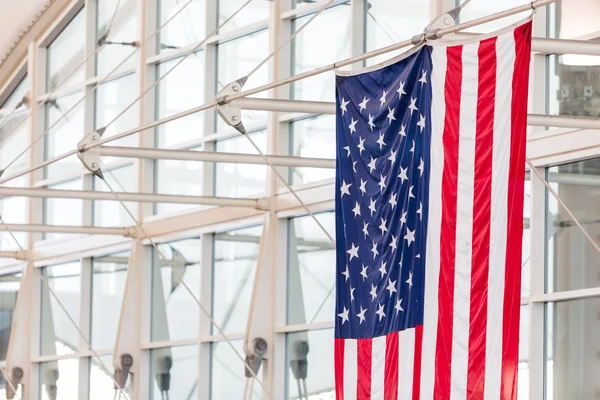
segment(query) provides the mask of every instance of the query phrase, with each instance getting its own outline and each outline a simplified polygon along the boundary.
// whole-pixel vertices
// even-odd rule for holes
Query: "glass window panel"
[[[15,155],[19,154],[26,146],[21,147],[16,151],[9,153],[4,158],[3,148],[7,146],[7,141],[27,130],[27,125],[25,122],[27,117],[28,111],[27,107],[21,103],[28,90],[28,76],[25,75],[5,100],[0,109],[0,169],[3,169],[5,165],[9,163]],[[26,154],[20,161],[27,160]],[[28,139],[26,134],[23,139]],[[5,170],[5,176],[8,176],[7,172]]]
[[[46,129],[49,130],[45,137],[45,160],[50,159],[63,154],[76,148],[78,142],[84,137],[83,112],[83,98],[84,96],[82,92],[77,92],[73,94],[52,100],[46,104]],[[80,160],[74,155],[52,164],[45,168],[45,174],[46,178],[61,178],[82,168]]]
[[[62,359],[60,360],[45,362],[39,364],[39,378],[40,386],[39,391],[41,400],[79,400],[78,391],[79,359]]]
[[[316,118],[312,118],[296,121],[290,124],[291,140],[291,151],[291,156],[335,159],[335,140],[336,136],[335,129],[335,116],[321,116]],[[335,169],[310,168],[300,167],[290,168],[291,180],[291,184],[301,184],[335,177]]]
[[[135,225],[135,221],[131,217],[127,211],[119,201],[99,200],[93,200],[93,207],[94,225],[99,226],[130,226]],[[110,187],[116,192],[136,192],[135,188],[136,180],[134,175],[136,170],[133,165],[120,168],[104,171],[104,175],[105,181],[95,176],[93,182],[95,191],[110,192]],[[128,209],[135,217],[137,211],[138,203],[134,202],[123,202]]]
[[[65,264],[42,268],[41,272],[48,284],[41,281],[41,297],[40,301],[41,313],[41,355],[63,355],[76,352],[80,337],[76,329],[55,298],[48,289],[49,285],[76,324],[79,324],[80,308],[80,262],[72,262]]]
[[[107,39],[108,42],[115,42],[130,43],[138,40],[137,23],[137,12],[135,0],[97,0],[97,39],[100,39],[110,29]],[[97,54],[97,63],[96,67],[98,76],[109,74],[117,67],[120,71],[126,69],[135,67],[136,55],[129,57],[136,49],[134,46],[124,45],[117,43],[105,43]],[[123,61],[128,57],[127,61]],[[118,67],[122,62],[122,66]]]
[[[599,254],[557,201],[552,195],[548,193],[547,222],[547,292],[589,288],[600,286],[600,275],[598,271]],[[597,238],[600,233],[600,192],[595,182],[599,179],[600,171],[600,159],[593,159],[584,161],[552,167],[548,171],[548,178],[551,184],[563,202],[593,238]]]
[[[213,400],[230,399],[240,399],[244,398],[244,389],[246,382],[244,365],[238,355],[244,357],[243,344],[242,340],[235,340],[230,342],[236,350],[234,351],[229,343],[223,342],[216,342],[211,345],[211,394],[210,398]],[[261,399],[260,390],[260,385],[255,384],[253,388],[252,399],[257,400]],[[259,377],[261,373],[259,370]]]
[[[202,52],[197,52],[190,56],[178,65],[182,58],[176,59],[160,64],[158,70],[158,77],[168,74],[158,85],[157,109],[157,118],[161,119],[172,115],[204,104],[204,64]],[[157,127],[156,147],[176,147],[186,142],[201,139],[204,133],[204,112],[199,112]],[[168,72],[173,68],[173,72]]]
[[[47,90],[50,91],[60,85],[72,85],[82,83],[84,78],[84,70],[82,64],[84,59],[85,21],[85,11],[83,10],[77,14],[47,48]]]
[[[251,297],[257,260],[262,227],[254,227],[236,230],[214,235],[213,292],[213,316],[216,322],[225,333],[232,332],[241,332],[245,330]],[[244,372],[241,366],[239,371]],[[215,397],[219,398],[231,398],[229,397]]]
[[[29,84],[27,75],[25,75],[19,82],[10,94],[6,99],[2,105],[2,108],[8,108],[13,107],[23,100],[28,91],[28,84]]]
[[[58,225],[79,226],[82,224],[83,212],[83,200],[77,199],[48,198],[43,200],[45,205],[44,214],[44,222],[49,225]],[[51,186],[48,188],[59,190],[82,190],[82,179],[67,182]],[[72,235],[60,233],[45,233],[45,239],[51,239],[64,238]]]
[[[600,326],[599,318],[600,302],[599,297],[580,300],[572,300],[555,303],[547,303],[546,308],[546,399],[595,399],[598,392],[598,377],[600,373],[600,366],[598,359],[600,352],[600,337],[598,333]]]
[[[153,400],[174,399],[194,399],[198,398],[198,370],[199,366],[198,355],[199,345],[191,345],[187,346],[177,346],[164,348],[160,348],[151,350],[150,362],[151,372],[151,397]]]
[[[269,17],[269,4],[261,1],[256,2],[252,1],[234,17],[221,28],[220,31],[224,32],[251,24],[258,21],[266,19]],[[246,3],[246,0],[218,0],[218,21],[217,26],[220,25],[228,19]]]
[[[28,124],[19,122],[25,118],[21,118],[13,123],[12,119],[18,114],[13,114],[10,122],[4,123],[0,122],[0,170],[4,170],[3,177],[9,177],[21,171],[26,168],[30,153],[30,150],[24,151],[29,145],[29,133]],[[11,186],[25,186],[26,180],[24,177],[11,180],[2,185]]]
[[[287,306],[288,324],[303,324],[317,322],[330,321],[334,318],[335,300],[335,293],[331,290],[335,283],[335,247],[316,223],[310,216],[289,219],[288,285],[288,297]],[[333,211],[315,215],[328,232],[334,236],[335,230],[335,219]]]
[[[266,176],[268,166],[233,163],[215,163],[215,192],[216,196],[231,197],[244,197],[259,193],[265,193],[266,189]],[[218,141],[216,145],[216,150],[222,152],[253,154],[259,154],[247,138],[241,135],[234,138],[225,140]],[[263,153],[266,154],[266,131],[262,130],[250,134],[250,136]]]
[[[138,89],[135,75],[131,74],[124,77],[110,81],[99,86],[96,92],[96,102],[95,125],[96,129],[100,129],[110,124],[104,133],[102,138],[106,138],[133,128],[139,126],[138,113],[138,101],[122,115],[120,115],[138,96]],[[137,133],[109,143],[114,146],[137,146],[139,135],[144,133]],[[114,158],[103,157],[103,162],[105,163]],[[118,115],[118,119],[114,120]]]
[[[600,24],[596,16],[600,14],[600,3],[595,0],[561,0],[560,2],[548,5],[548,36],[554,38],[575,39],[575,38],[584,40],[593,38],[600,37]]]
[[[127,275],[127,271],[130,253],[128,252],[122,252],[93,259],[92,292],[91,343],[94,349],[114,348],[115,343]]]
[[[530,249],[531,233],[530,229],[531,203],[531,182],[529,178],[526,178],[525,184],[524,207],[524,211],[523,215],[524,221],[523,225],[522,250],[522,256],[521,297],[529,296],[530,292]]]
[[[351,56],[351,42],[349,38],[351,34],[351,8],[348,3],[326,10],[316,18],[293,40],[293,61],[292,74],[296,75]],[[335,101],[334,71],[330,71],[325,73],[293,83],[292,97],[296,99],[317,101]],[[294,20],[294,31],[310,20],[311,15]]]
[[[265,30],[217,45],[217,90],[221,90],[226,85],[246,75],[268,56],[268,31]],[[242,120],[246,127],[253,125],[266,124],[266,119],[267,113],[264,111],[242,110]],[[243,89],[246,90],[268,83],[268,68],[265,64],[251,76],[245,84]],[[226,125],[221,118],[217,116],[217,131],[222,132],[228,130],[233,132],[234,129]],[[256,97],[266,97],[266,91],[256,95]]]
[[[127,381],[125,388],[121,391],[115,388],[113,377],[114,372],[113,361],[113,354],[100,356],[101,363],[96,356],[88,359],[89,367],[89,400],[103,400],[116,399],[120,398],[124,400],[130,400],[130,392],[131,376]]]
[[[201,246],[199,238],[194,238],[159,245],[161,253],[168,259],[168,263],[161,258],[155,250],[153,251],[152,304],[152,330],[151,335],[153,341],[159,341],[176,340],[197,337],[199,330],[199,316],[201,312],[197,303],[180,281],[182,279],[197,299],[200,299],[200,268]],[[176,272],[171,269],[170,264]]]
[[[492,2],[485,0],[473,0],[464,8],[463,8],[459,17],[459,21],[464,22],[468,21],[512,8],[531,3],[525,0],[504,0],[500,2]],[[489,32],[501,29],[521,20],[522,20],[532,13],[528,11],[517,14],[464,30],[466,32]],[[462,0],[457,0],[457,5],[463,2]]]
[[[23,224],[27,222],[27,199],[24,197],[6,197],[0,200],[0,215],[5,223],[14,223]],[[2,231],[0,234],[0,250],[4,251],[13,250],[19,250],[19,246],[12,237],[13,234],[21,246],[26,247],[26,242],[27,232],[15,232],[11,233],[7,231]]]
[[[368,2],[366,12],[366,40],[367,52],[394,44],[410,38],[422,30],[431,22],[430,10],[431,0],[380,0]],[[389,59],[407,50],[402,48],[400,50],[375,57],[366,60],[367,65],[373,65]]]
[[[164,25],[159,34],[159,52],[168,51],[172,49],[176,49],[202,41],[206,36],[205,28],[206,14],[205,16],[206,4],[206,0],[193,0],[187,5],[188,1],[172,0],[158,0],[158,27]],[[182,8],[184,10],[179,12]],[[177,15],[173,18],[176,13]]]
[[[156,192],[164,194],[193,195],[202,195],[203,181],[203,162],[172,160],[158,160],[155,164],[156,178],[155,182]],[[203,206],[188,204],[180,204],[156,203],[155,208],[156,214],[169,213],[173,213],[185,210],[203,208]],[[201,148],[191,149],[192,150],[201,150]]]
[[[301,398],[312,399],[325,399],[334,398],[334,335],[332,329],[323,330],[307,331],[291,333],[286,336],[286,384],[287,390],[286,399],[297,399]],[[299,397],[300,392],[304,397]]]
[[[10,338],[12,324],[15,310],[17,295],[20,288],[21,273],[14,274],[0,275],[0,360],[5,360],[7,355],[8,345]]]
[[[596,117],[600,117],[600,109],[597,105],[600,101],[600,56],[593,56],[570,54],[548,56],[548,113],[555,115],[566,115]]]

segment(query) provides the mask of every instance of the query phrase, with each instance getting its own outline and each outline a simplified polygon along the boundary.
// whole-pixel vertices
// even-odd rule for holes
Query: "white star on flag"
[[[407,229],[407,232],[404,238],[408,243],[408,247],[410,247],[411,243],[415,241],[415,233],[416,229],[411,231],[408,227]]]
[[[373,259],[375,259],[378,254],[379,254],[377,249],[377,245],[376,242],[373,241],[373,246],[371,250],[371,251],[373,254]]]
[[[345,107],[351,102],[349,101],[345,101],[345,100],[343,97],[341,103],[340,107],[342,112],[342,116],[347,112],[347,108]]]
[[[420,119],[417,124],[421,129],[421,133],[425,127],[425,118],[421,113],[420,115]]]
[[[376,288],[372,283],[372,289],[371,287],[370,295],[372,296],[372,300],[370,301],[372,301],[377,298],[377,295]]]
[[[413,111],[418,111],[418,108],[416,106],[416,100],[418,99],[410,97],[412,98],[410,100],[411,102],[408,108],[411,110],[411,116]]]
[[[423,70],[422,71],[422,75],[420,79],[419,80],[420,83],[425,84],[427,83],[426,74],[427,76],[427,71]]]
[[[403,212],[402,216],[400,220],[400,222],[401,226],[405,224],[406,224],[406,220],[407,212]]]
[[[343,183],[340,189],[341,189],[341,197],[345,196],[343,195],[345,194],[350,195],[349,189],[352,185],[351,183],[347,185],[343,179]]]
[[[367,99],[365,96],[360,104],[359,102],[360,111],[358,112],[362,112],[365,109],[367,104],[370,99]]]
[[[339,317],[342,318],[342,325],[347,321],[349,320],[348,315],[349,311],[345,306],[343,312],[338,314]]]
[[[422,158],[420,158],[420,163],[417,169],[420,171],[420,176],[424,175],[423,174],[424,168],[424,162]]]
[[[360,312],[356,315],[359,319],[360,320],[359,325],[366,320],[365,319],[365,312],[369,309],[363,309],[361,305],[360,307]]]
[[[410,287],[414,286],[413,285],[412,278],[413,275],[412,272],[409,271],[409,277],[406,282],[409,286]]]
[[[407,175],[407,168],[404,168],[400,167],[400,173],[398,176],[398,178],[400,178],[402,182],[401,181],[402,185],[406,179],[407,180],[409,179]]]
[[[380,186],[381,190],[382,193],[386,187],[386,183],[385,182],[386,176],[382,175],[380,181],[378,185]]]
[[[401,129],[398,133],[398,135],[403,136],[401,137],[406,137],[406,133],[405,130],[406,126],[404,123],[401,127]]]
[[[396,120],[395,116],[394,118],[394,113],[395,109],[391,109],[388,105],[388,113],[387,117],[389,121],[389,124],[393,123],[392,122],[392,120]]]
[[[394,209],[397,204],[397,199],[396,201],[397,195],[397,193],[395,193],[390,196],[389,204],[391,205],[392,210]]]
[[[380,133],[379,139],[377,141],[378,145],[379,143],[380,151],[381,151],[383,146],[386,146],[386,144],[383,139],[384,135],[383,131],[382,133]]]
[[[350,256],[349,262],[350,261],[354,258],[358,258],[358,254],[359,246],[355,246],[353,242],[351,248],[347,252]]]
[[[381,223],[379,227],[379,228],[382,232],[382,237],[384,234],[384,233],[388,231],[387,227],[386,226],[387,221],[382,218],[381,219]]]
[[[396,304],[394,308],[397,310],[397,313],[401,311],[404,311],[401,305],[402,299],[398,299]]]
[[[356,171],[356,167],[357,161],[354,161],[353,164],[353,169],[354,173],[358,172]]]
[[[362,155],[362,152],[366,150],[365,149],[364,145],[365,139],[359,137],[359,145],[358,143],[357,147],[359,150],[359,155]]]
[[[376,212],[375,206],[376,204],[376,200],[370,199],[370,204],[368,208],[371,210],[371,217],[375,211]]]
[[[384,89],[383,92],[381,99],[380,97],[380,107],[383,106],[383,105],[386,101],[386,97],[387,93]]]
[[[366,194],[366,187],[367,181],[364,181],[361,177],[361,183],[359,189],[363,194]]]
[[[392,247],[392,251],[395,251],[397,248],[397,243],[398,237],[395,237],[393,234],[392,236],[392,240],[389,246]]]
[[[376,170],[376,159],[372,157],[371,156],[370,164],[369,162],[368,166],[370,170],[370,172],[371,174],[373,170]]]
[[[398,88],[397,92],[399,95],[399,97],[400,99],[403,94],[407,94],[404,89],[405,82],[400,82],[399,86],[399,90]]]
[[[356,124],[358,121],[353,119],[352,117],[351,119],[351,125],[350,123],[349,128],[351,133],[356,132],[356,127],[355,129]]]
[[[361,272],[360,274],[363,278],[363,282],[368,278],[367,271],[368,266],[367,268],[363,263]]]
[[[350,147],[348,146],[344,146],[344,148],[347,152],[347,157],[350,157]]]
[[[358,202],[359,201],[357,201],[353,210],[352,210],[354,214],[355,218],[360,215],[361,215],[360,206]]]
[[[381,266],[379,270],[379,271],[381,274],[382,279],[384,275],[388,273],[387,272],[386,266],[387,262],[382,262]]]
[[[391,151],[391,154],[389,158],[387,159],[391,161],[392,165],[395,163],[396,159],[396,157],[397,151]]]
[[[355,288],[352,287],[350,288],[351,302],[355,301],[354,300],[354,294]]]
[[[388,285],[386,289],[387,290],[389,291],[390,295],[391,296],[394,292],[398,292],[397,291],[395,287],[397,281],[392,281],[389,277],[388,281]]]
[[[417,211],[417,215],[418,213],[421,221],[422,219],[422,202],[420,202],[419,205],[419,209]]]
[[[344,280],[347,282],[349,278],[349,270],[348,265],[346,265],[346,269],[343,273],[342,271],[342,275],[344,275],[346,279]]]
[[[383,305],[381,304],[379,304],[378,309],[376,312],[377,315],[379,315],[379,321],[386,317],[385,312],[384,314]]]
[[[370,127],[371,133],[375,127],[374,121],[373,120],[374,116],[370,114],[369,115],[369,119],[368,124]]]
[[[363,230],[364,236],[365,240],[368,235],[368,226],[369,224],[365,222],[364,221]]]
[[[415,197],[413,193],[414,184],[413,186],[412,184],[409,190],[409,198],[415,198]]]

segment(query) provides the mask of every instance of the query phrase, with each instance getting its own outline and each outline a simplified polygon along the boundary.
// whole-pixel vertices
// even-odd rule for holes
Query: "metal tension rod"
[[[320,114],[335,114],[335,102],[326,102],[291,100],[265,99],[250,98],[246,98],[232,101],[232,104],[244,110],[256,110],[297,113]],[[585,129],[600,129],[600,118],[590,117],[555,115],[533,114],[528,114],[527,125],[531,126],[572,128]]]
[[[0,226],[0,231],[13,231],[22,232],[45,233],[55,233],[78,234],[90,234],[113,235],[117,235],[126,236],[135,235],[135,229],[130,229],[123,227],[108,227],[86,226],[73,226],[51,225],[21,224],[5,224]]]
[[[262,199],[213,197],[207,196],[171,195],[161,194],[121,192],[117,194],[121,200],[129,202],[157,203],[188,204],[215,206],[247,207],[258,209],[263,209]],[[115,201],[114,195],[110,192],[91,191],[81,190],[66,190],[26,188],[0,187],[0,197],[14,197],[19,196],[41,198],[63,198],[74,199]]]
[[[96,153],[102,156],[150,159],[191,161],[234,163],[268,165],[260,155],[238,153],[213,152],[205,151],[178,150],[111,146],[102,146],[88,150],[92,153]],[[287,156],[266,156],[274,166],[289,167],[302,167],[325,168],[334,169],[336,163],[335,159],[314,158]]]

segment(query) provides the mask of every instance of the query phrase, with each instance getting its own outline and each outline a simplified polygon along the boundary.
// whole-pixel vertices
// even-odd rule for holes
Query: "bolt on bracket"
[[[231,95],[234,95],[240,92],[247,79],[246,76],[230,83],[217,93],[217,99],[216,97],[217,105],[216,110],[219,115],[224,121],[228,125],[233,127],[241,133],[246,134],[247,133],[241,119],[241,108],[230,104],[226,98]]]
[[[85,168],[100,178],[104,179],[102,171],[100,165],[100,154],[88,152],[84,147],[99,141],[106,128],[102,128],[88,134],[79,142],[77,146],[79,151],[78,151],[77,155],[80,160]]]

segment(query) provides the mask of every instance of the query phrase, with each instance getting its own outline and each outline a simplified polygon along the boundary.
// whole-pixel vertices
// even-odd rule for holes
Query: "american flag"
[[[423,45],[394,60],[358,73],[338,72],[336,79],[337,111],[336,230],[337,244],[335,347],[335,383],[337,399],[515,399],[517,393],[520,287],[527,100],[531,36],[531,21],[469,42],[446,42]]]

